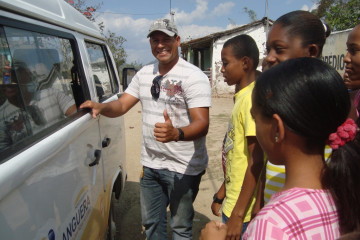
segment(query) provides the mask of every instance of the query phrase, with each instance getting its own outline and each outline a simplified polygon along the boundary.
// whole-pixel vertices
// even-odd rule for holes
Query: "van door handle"
[[[99,164],[99,163],[101,156],[101,150],[95,150],[94,154],[95,158],[94,161],[89,164],[90,167],[94,166],[98,164]]]
[[[105,138],[102,142],[102,147],[104,148],[110,145],[111,141],[111,139],[109,138]]]

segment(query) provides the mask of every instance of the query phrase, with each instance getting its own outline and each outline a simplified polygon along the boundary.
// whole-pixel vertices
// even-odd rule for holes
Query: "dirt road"
[[[141,123],[142,119],[141,110],[141,105],[137,104],[134,108],[129,111],[125,116],[125,129],[127,145],[126,149],[127,161],[128,180],[126,184],[125,189],[121,196],[117,209],[116,218],[120,220],[120,224],[117,228],[117,239],[122,240],[145,240],[145,235],[142,231],[141,220],[139,190],[139,178],[141,167],[140,161],[141,139]],[[207,136],[207,147],[209,158],[209,164],[206,172],[202,179],[199,192],[194,204],[195,212],[193,232],[194,234],[193,239],[198,239],[201,230],[209,220],[220,220],[220,218],[214,216],[211,211],[210,207],[212,202],[212,196],[218,189],[222,182],[223,178],[221,163],[221,147],[223,138],[227,128],[228,119],[233,105],[232,98],[213,98],[212,107],[210,110],[210,125],[209,132]],[[168,226],[168,239],[171,239],[171,234]]]

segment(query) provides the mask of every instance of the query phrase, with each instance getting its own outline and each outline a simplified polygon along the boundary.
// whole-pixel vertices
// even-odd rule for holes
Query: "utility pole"
[[[266,19],[267,17],[266,22],[266,41],[268,37],[269,27],[269,13],[268,4],[268,0],[266,0]]]
[[[175,23],[174,22],[174,16],[175,12],[173,11],[170,12],[171,18],[171,22]]]
[[[171,2],[171,0],[170,1],[170,10],[171,22],[175,23],[174,22],[174,16],[175,12],[172,11]]]

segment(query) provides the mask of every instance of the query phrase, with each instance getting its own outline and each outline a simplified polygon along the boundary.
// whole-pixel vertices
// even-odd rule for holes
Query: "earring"
[[[274,141],[275,139],[276,144],[277,143],[279,139],[278,136],[275,136]]]

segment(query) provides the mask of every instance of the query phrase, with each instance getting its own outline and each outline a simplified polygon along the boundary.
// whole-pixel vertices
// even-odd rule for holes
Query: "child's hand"
[[[216,216],[220,217],[221,215],[220,209],[222,205],[222,204],[217,203],[213,202],[211,206],[212,213]]]
[[[226,224],[228,228],[227,235],[227,239],[241,239],[241,236],[243,224],[243,219],[235,215],[231,215],[231,216],[226,223]]]
[[[205,227],[201,230],[201,234],[199,240],[225,240],[226,238],[227,231],[227,227],[225,224],[218,222],[212,221],[208,223],[207,223]]]

